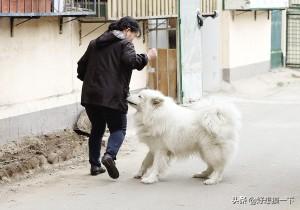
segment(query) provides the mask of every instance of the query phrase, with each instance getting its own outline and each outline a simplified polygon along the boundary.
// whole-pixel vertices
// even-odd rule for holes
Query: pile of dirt
[[[87,138],[83,136],[77,134],[73,131],[69,130],[66,130],[62,132],[39,136],[33,137],[27,137],[18,143],[19,142],[14,142],[4,145],[0,147],[0,183],[8,182],[12,179],[28,174],[32,173],[38,169],[44,168],[47,166],[68,160],[80,155],[86,155],[87,151]]]

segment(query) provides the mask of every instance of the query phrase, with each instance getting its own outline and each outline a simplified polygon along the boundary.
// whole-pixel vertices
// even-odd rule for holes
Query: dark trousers
[[[122,144],[126,134],[127,122],[127,118],[126,114],[120,112],[120,111],[100,106],[86,105],[85,108],[92,125],[91,133],[89,139],[89,161],[91,165],[101,166],[100,159],[101,142],[107,125],[110,132],[110,135],[107,144],[107,148],[105,154],[109,154],[113,159],[116,159],[117,154]]]

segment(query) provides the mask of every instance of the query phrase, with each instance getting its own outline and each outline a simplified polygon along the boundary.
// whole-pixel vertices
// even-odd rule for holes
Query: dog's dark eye
[[[137,97],[142,98],[142,96],[140,95]]]

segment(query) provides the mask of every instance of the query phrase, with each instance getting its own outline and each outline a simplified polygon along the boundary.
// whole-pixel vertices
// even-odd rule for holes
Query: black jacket
[[[98,105],[121,111],[121,112],[126,113],[128,109],[127,98],[129,91],[129,85],[133,69],[142,70],[147,64],[148,60],[146,54],[136,54],[133,44],[122,37],[118,31],[106,32],[96,39],[91,41],[85,53],[78,62],[78,69],[77,67],[78,78],[83,81],[81,100],[81,105]]]

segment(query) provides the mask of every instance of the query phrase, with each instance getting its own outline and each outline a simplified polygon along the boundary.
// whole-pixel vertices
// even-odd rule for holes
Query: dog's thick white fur
[[[225,167],[234,155],[237,148],[238,136],[238,132],[240,125],[240,113],[234,105],[225,103],[214,103],[200,102],[199,107],[194,109],[183,107],[178,105],[170,98],[157,91],[151,90],[142,90],[139,94],[128,97],[129,103],[138,110],[135,114],[135,121],[137,128],[137,133],[139,140],[148,146],[149,150],[135,178],[141,178],[141,182],[146,183],[153,183],[158,181],[160,176],[166,169],[170,160],[174,158],[184,158],[193,155],[198,155],[204,160],[207,165],[207,170],[196,174],[192,177],[205,179],[204,184],[215,184],[221,181]]]

